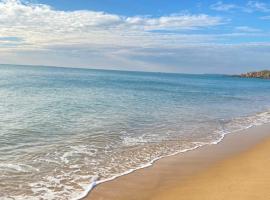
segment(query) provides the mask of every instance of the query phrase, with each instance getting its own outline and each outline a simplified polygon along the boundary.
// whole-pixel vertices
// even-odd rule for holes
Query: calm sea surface
[[[219,75],[195,75],[131,72],[95,70],[44,67],[29,67],[0,65],[0,199],[75,199],[84,195],[94,184],[102,182],[141,167],[149,165],[155,159],[197,147],[206,144],[215,143],[222,139],[224,134],[247,128],[251,126],[270,122],[270,80],[244,79]]]

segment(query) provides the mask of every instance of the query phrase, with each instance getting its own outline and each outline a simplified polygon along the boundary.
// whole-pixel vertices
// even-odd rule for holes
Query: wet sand
[[[91,200],[164,200],[182,200],[191,200],[196,199],[200,200],[245,199],[270,199],[270,158],[269,154],[270,150],[270,124],[259,126],[235,133],[229,134],[218,144],[204,146],[195,150],[162,159],[156,162],[150,167],[142,169],[108,182],[99,185],[84,199]]]

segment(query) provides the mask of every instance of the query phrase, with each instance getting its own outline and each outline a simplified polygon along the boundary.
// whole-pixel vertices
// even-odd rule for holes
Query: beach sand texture
[[[94,189],[86,199],[89,200],[149,200],[229,200],[266,200],[270,199],[270,158],[269,154],[270,150],[270,124],[252,128],[232,134],[227,135],[222,142],[216,145],[205,146],[193,151],[162,159],[157,162],[151,167],[139,170],[127,175],[106,183],[100,185]]]
[[[270,150],[270,141],[269,139],[246,152],[228,159],[217,164],[199,175],[189,179],[182,184],[180,184],[166,191],[159,192],[150,199],[161,200],[176,200],[180,199],[191,200],[260,200],[266,200],[270,199],[270,158],[269,154]]]

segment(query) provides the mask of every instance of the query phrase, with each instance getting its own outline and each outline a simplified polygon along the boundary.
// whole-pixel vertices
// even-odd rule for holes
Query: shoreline
[[[210,144],[204,144],[196,146],[195,148],[189,149],[156,159],[140,168],[131,170],[119,176],[113,177],[109,180],[105,180],[97,183],[99,185],[91,185],[91,189],[89,193],[80,199],[90,200],[101,199],[144,199],[150,199],[149,194],[158,191],[164,187],[168,189],[172,187],[175,183],[171,185],[171,182],[181,182],[190,177],[198,173],[207,169],[216,163],[236,154],[240,153],[249,149],[253,146],[259,143],[264,139],[270,136],[270,123],[255,126],[234,132],[225,134],[217,141]],[[234,144],[238,139],[243,139],[240,144]],[[205,161],[197,158],[203,156],[207,157]],[[147,189],[141,187],[141,183],[144,183]],[[145,179],[146,176],[148,181],[140,181],[141,178]],[[259,134],[254,134],[254,132],[259,132]],[[176,163],[179,167],[174,167]],[[155,187],[156,183],[159,187]],[[212,152],[217,150],[219,152]],[[182,164],[186,165],[188,166],[182,166]],[[245,137],[242,136],[246,133]],[[188,161],[190,163],[184,163]]]

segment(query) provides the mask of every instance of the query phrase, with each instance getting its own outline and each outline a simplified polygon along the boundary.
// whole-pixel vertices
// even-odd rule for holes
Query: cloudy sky
[[[270,1],[246,1],[242,0],[226,1],[219,1],[161,0],[49,0],[0,0],[0,63],[41,65],[129,70],[195,73],[235,73],[263,69],[270,69]]]

